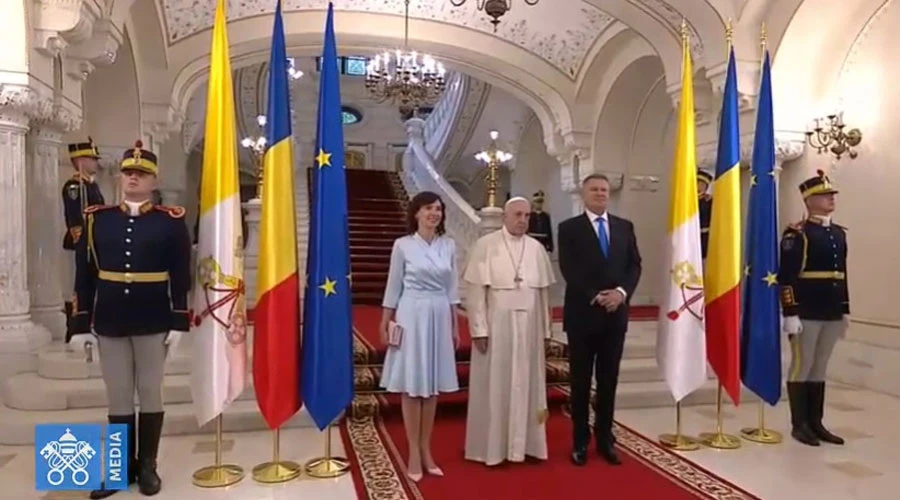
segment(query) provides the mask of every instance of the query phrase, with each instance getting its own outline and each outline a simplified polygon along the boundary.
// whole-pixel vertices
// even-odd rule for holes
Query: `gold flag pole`
[[[741,447],[741,440],[736,436],[723,433],[723,401],[724,397],[721,382],[719,382],[717,390],[716,417],[716,432],[712,433],[701,433],[700,438],[704,445],[712,448],[721,449],[736,449]]]
[[[743,438],[749,441],[764,444],[777,444],[782,442],[783,438],[779,432],[767,429],[765,425],[765,402],[761,400],[759,404],[758,417],[758,427],[750,427],[741,429],[740,433]],[[767,32],[765,22],[761,27],[760,37],[761,55],[760,65],[761,69],[764,62],[767,48]]]
[[[325,430],[325,453],[324,457],[315,458],[306,463],[305,467],[307,474],[315,478],[332,478],[341,476],[349,472],[350,466],[348,459],[343,457],[336,457],[332,456],[331,447],[331,432],[332,426],[330,423]]]
[[[195,471],[193,474],[192,481],[194,485],[205,488],[216,488],[229,486],[239,482],[244,478],[244,471],[240,466],[232,464],[222,464],[222,415],[221,413],[216,417],[215,446],[215,461],[214,465],[204,467]]]
[[[253,468],[252,475],[254,480],[263,483],[271,484],[287,482],[300,476],[302,471],[302,466],[296,462],[280,460],[280,427],[273,430],[273,456],[272,461],[260,464]]]
[[[751,427],[741,429],[740,433],[743,438],[750,441],[763,444],[776,444],[781,443],[783,439],[781,433],[766,428],[765,419],[765,402],[761,400],[759,403],[758,422],[758,427]]]
[[[699,449],[699,443],[696,439],[683,435],[681,431],[682,427],[681,422],[681,403],[679,401],[675,403],[676,419],[676,429],[675,434],[663,434],[659,436],[659,443],[667,448],[677,451],[693,451]]]

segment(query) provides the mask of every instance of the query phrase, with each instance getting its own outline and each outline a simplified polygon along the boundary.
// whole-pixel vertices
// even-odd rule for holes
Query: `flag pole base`
[[[305,469],[308,475],[315,478],[333,478],[341,476],[350,471],[350,464],[348,459],[343,457],[336,457],[332,456],[331,447],[331,433],[332,425],[328,425],[325,429],[325,456],[313,459],[305,464]]]
[[[676,421],[676,432],[673,434],[663,434],[659,436],[659,443],[663,446],[674,451],[693,451],[699,449],[700,445],[696,439],[683,435],[681,431],[681,406],[680,401],[676,401],[675,407]]]
[[[232,464],[223,464],[204,467],[198,470],[193,473],[192,481],[195,486],[206,488],[217,488],[229,486],[240,482],[244,476],[244,471],[240,466]]]
[[[764,444],[777,444],[783,442],[783,437],[781,433],[772,430],[761,428],[744,428],[739,432],[743,438],[749,441]]]
[[[312,460],[306,463],[305,467],[308,475],[315,478],[333,478],[341,476],[349,472],[350,468],[349,462],[346,458],[340,457],[320,457]]]
[[[741,447],[741,440],[736,436],[730,434],[720,433],[704,433],[699,436],[705,446],[717,449],[737,449]]]
[[[252,476],[255,481],[266,484],[272,484],[283,483],[295,479],[301,475],[303,468],[300,464],[290,461],[284,461],[280,459],[280,428],[273,429],[273,455],[272,460],[255,466],[252,471]]]
[[[290,461],[281,461],[277,462],[266,462],[253,467],[252,474],[254,480],[261,483],[272,484],[281,483],[293,480],[300,476],[303,468],[300,464]]]
[[[678,434],[663,434],[659,436],[659,443],[663,446],[674,451],[694,451],[700,449],[700,444],[696,439],[686,436]]]
[[[742,437],[749,441],[762,444],[777,444],[782,442],[783,436],[779,432],[767,429],[765,423],[765,402],[759,401],[758,426],[753,428],[743,428],[740,432]]]
[[[736,436],[729,434],[723,433],[723,388],[720,382],[717,390],[716,419],[717,423],[716,428],[716,432],[708,433],[703,433],[699,436],[703,444],[708,447],[716,449],[722,449],[727,450],[740,448],[742,445],[741,439]]]
[[[243,479],[245,474],[243,468],[234,464],[222,464],[223,417],[220,413],[216,419],[215,444],[215,464],[201,468],[195,471],[192,476],[192,483],[196,486],[204,488],[217,488],[226,487],[238,483]]]

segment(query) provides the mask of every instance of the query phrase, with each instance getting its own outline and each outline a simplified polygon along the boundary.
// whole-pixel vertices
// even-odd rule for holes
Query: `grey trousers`
[[[790,335],[790,342],[792,355],[788,378],[788,382],[821,382],[825,380],[827,366],[835,346],[846,330],[846,325],[842,320],[829,321],[801,320],[804,329],[799,335]]]
[[[111,337],[99,336],[99,352],[102,374],[106,389],[109,415],[120,416],[135,414],[134,396],[136,387],[141,413],[163,412],[162,386],[167,349],[164,343],[167,333],[126,337]]]

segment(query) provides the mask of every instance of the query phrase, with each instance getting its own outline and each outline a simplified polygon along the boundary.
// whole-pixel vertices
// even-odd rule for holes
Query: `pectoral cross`
[[[520,285],[523,280],[517,273],[514,279],[515,283],[516,281],[517,286],[521,286]]]

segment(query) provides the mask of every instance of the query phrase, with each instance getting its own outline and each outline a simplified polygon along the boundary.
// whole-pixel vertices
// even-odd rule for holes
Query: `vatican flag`
[[[201,175],[200,216],[198,228],[197,265],[193,302],[194,319],[191,389],[198,424],[202,426],[223,412],[225,408],[241,394],[246,385],[246,310],[244,290],[241,213],[234,103],[225,16],[225,0],[218,0],[214,22],[206,113],[204,154]]]
[[[673,172],[665,266],[668,271],[665,284],[658,325],[657,360],[674,400],[679,401],[704,384],[707,378],[704,309],[704,287],[697,185],[696,148],[692,72],[689,46],[685,35],[683,42],[682,91]]]

